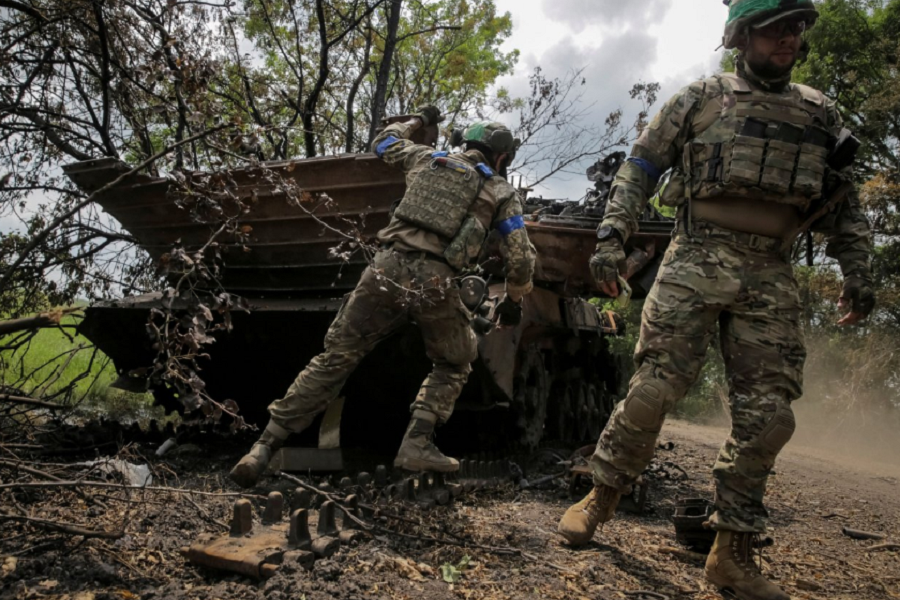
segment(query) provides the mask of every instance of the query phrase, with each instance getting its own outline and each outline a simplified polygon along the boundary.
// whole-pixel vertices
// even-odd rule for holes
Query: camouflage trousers
[[[777,455],[790,438],[796,425],[790,403],[801,395],[805,351],[799,322],[801,309],[791,265],[776,249],[780,240],[739,234],[701,223],[695,224],[694,237],[678,232],[670,246],[643,309],[640,337],[635,354],[636,369],[627,397],[617,407],[600,438],[591,461],[595,481],[624,490],[634,483],[652,459],[664,418],[697,379],[710,341],[718,328],[728,381],[732,431],[719,453],[713,470],[716,486],[716,512],[710,521],[715,529],[764,533],[768,514],[763,504],[767,480]]]
[[[313,358],[292,384],[284,397],[271,403],[268,409],[273,421],[292,432],[300,432],[336,398],[347,379],[361,361],[377,344],[406,323],[414,321],[420,329],[433,369],[422,385],[411,409],[422,409],[436,414],[441,423],[448,419],[471,370],[471,362],[477,357],[477,340],[470,325],[471,315],[462,303],[451,266],[420,253],[407,253],[382,249],[375,256],[373,264],[365,270],[356,288],[347,295],[324,339],[325,351]]]

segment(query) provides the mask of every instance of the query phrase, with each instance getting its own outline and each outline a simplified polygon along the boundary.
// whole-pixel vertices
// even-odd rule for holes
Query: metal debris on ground
[[[374,476],[361,472],[355,480],[345,476],[337,486],[321,485],[318,489],[286,473],[281,476],[300,485],[290,497],[288,521],[284,521],[285,501],[281,492],[270,492],[259,523],[254,524],[252,503],[242,498],[235,502],[229,533],[225,535],[201,534],[190,547],[182,547],[182,553],[192,564],[218,570],[230,571],[259,579],[271,578],[287,561],[309,568],[317,559],[330,557],[342,547],[356,543],[373,528],[364,519],[371,520],[382,509],[391,505],[413,507],[423,510],[449,504],[463,493],[496,488],[511,481],[510,463],[506,461],[485,461],[461,460],[459,473],[450,475],[421,473],[411,477],[404,477],[397,471],[393,482],[389,482],[386,468],[379,465]],[[343,516],[339,526],[337,516],[338,510]]]
[[[673,519],[676,535],[676,540],[689,548],[706,553],[711,549],[717,533],[706,525],[714,510],[713,502],[700,498],[680,499],[675,508]]]

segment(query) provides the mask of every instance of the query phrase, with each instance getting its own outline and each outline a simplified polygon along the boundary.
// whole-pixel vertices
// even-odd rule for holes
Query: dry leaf
[[[1,568],[0,566],[0,578],[5,578],[14,572],[17,566],[18,561],[17,557],[10,556],[4,558],[3,563]]]

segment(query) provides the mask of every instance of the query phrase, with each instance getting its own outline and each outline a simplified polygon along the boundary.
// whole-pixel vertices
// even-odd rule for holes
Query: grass
[[[61,328],[45,328],[40,330],[25,344],[15,350],[7,350],[0,353],[0,383],[15,393],[33,397],[49,397],[72,388],[67,397],[62,395],[53,401],[60,402],[65,398],[67,404],[77,405],[79,414],[88,418],[104,415],[108,418],[119,420],[146,422],[153,418],[164,422],[166,417],[161,407],[153,406],[152,394],[136,394],[110,387],[118,376],[110,358],[94,348],[90,341],[75,332],[74,326],[80,321],[79,317],[71,315],[62,318]],[[0,338],[0,347],[10,345],[19,335],[13,334]]]

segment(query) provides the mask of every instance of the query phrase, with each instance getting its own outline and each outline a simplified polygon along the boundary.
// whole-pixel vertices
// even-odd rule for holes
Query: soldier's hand
[[[840,310],[850,310],[838,321],[838,325],[855,325],[870,315],[875,305],[875,295],[870,281],[866,278],[851,276],[845,280],[842,293],[839,299],[838,306]]]
[[[416,114],[422,120],[423,126],[435,125],[443,121],[444,118],[440,111],[440,109],[432,105],[426,105],[419,108]]]
[[[616,299],[619,295],[617,280],[620,266],[625,262],[626,258],[621,242],[615,236],[598,242],[596,250],[589,262],[590,271],[603,293]]]
[[[495,313],[498,317],[498,321],[501,326],[517,326],[521,323],[522,317],[522,307],[521,302],[515,302],[506,294],[502,301],[496,306]]]

